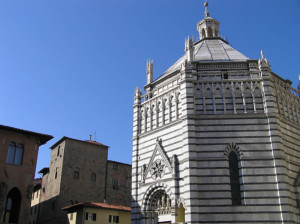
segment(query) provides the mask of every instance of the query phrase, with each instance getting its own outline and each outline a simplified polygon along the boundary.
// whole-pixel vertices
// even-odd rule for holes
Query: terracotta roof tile
[[[36,136],[40,138],[40,145],[42,145],[46,143],[54,137],[50,135],[49,135],[36,132],[26,130],[18,128],[2,125],[0,123],[0,129],[4,129],[17,132],[25,134],[30,135]]]
[[[63,210],[67,210],[71,208],[82,207],[102,208],[107,209],[111,209],[125,211],[131,211],[131,207],[118,205],[110,204],[106,203],[88,202],[83,202],[85,203],[80,203],[72,205],[62,208]]]

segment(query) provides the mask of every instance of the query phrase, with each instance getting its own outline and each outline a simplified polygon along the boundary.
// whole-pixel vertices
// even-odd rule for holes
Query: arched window
[[[97,181],[96,180],[96,175],[93,171],[93,173],[91,173],[90,180],[93,182]]]
[[[22,160],[23,156],[24,146],[21,144],[20,143],[17,147],[16,144],[13,142],[12,141],[9,145],[8,151],[7,158],[6,162],[10,164],[19,165],[23,164],[22,163]]]
[[[238,159],[237,154],[233,151],[232,150],[229,154],[229,163],[230,179],[231,191],[232,205],[241,205],[241,196],[240,185],[239,174]]]
[[[73,174],[73,178],[75,179],[79,179],[79,173],[80,169],[76,167]]]
[[[205,38],[206,37],[205,30],[203,27],[202,32],[202,38]]]
[[[213,37],[213,31],[211,27],[208,27],[207,31],[208,33],[208,37]]]
[[[18,223],[19,216],[21,204],[21,195],[20,191],[16,188],[14,188],[7,194],[5,208],[2,222],[5,223]]]
[[[56,168],[55,175],[55,179],[57,179],[58,168]]]
[[[178,208],[178,214],[177,219],[176,221],[180,223],[185,223],[185,208],[184,208],[182,203],[181,202]]]
[[[60,147],[59,145],[57,152],[57,158],[60,154]]]

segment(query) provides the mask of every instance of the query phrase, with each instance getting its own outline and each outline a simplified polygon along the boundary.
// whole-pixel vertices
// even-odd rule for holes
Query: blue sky
[[[148,58],[154,59],[154,78],[158,77],[180,57],[184,54],[184,41],[187,36],[199,37],[195,26],[204,16],[204,1],[197,0],[77,0],[0,0],[0,124],[53,135],[54,139],[40,147],[37,170],[49,166],[50,147],[63,136],[84,140],[88,139],[90,134],[97,134],[92,139],[110,146],[109,159],[131,164],[132,136],[132,110],[134,89],[138,86],[142,89],[146,81],[146,62]],[[209,0],[210,15],[221,22],[220,31],[227,36],[230,45],[251,59],[258,59],[262,49],[274,72],[286,79],[290,79],[296,89],[300,65],[299,55],[300,49],[300,0],[283,1],[277,0]]]

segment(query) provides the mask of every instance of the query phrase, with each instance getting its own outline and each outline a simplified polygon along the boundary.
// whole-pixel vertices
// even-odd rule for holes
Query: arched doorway
[[[6,202],[3,217],[3,223],[10,223],[10,224],[14,223],[18,223],[20,210],[21,204],[21,195],[20,191],[16,188],[13,188],[13,189],[9,191],[6,197]]]
[[[171,199],[165,190],[160,189],[152,193],[148,200],[147,205],[148,205],[145,212],[147,222],[145,223],[150,224],[171,224],[172,222],[172,212],[174,212]]]
[[[177,216],[176,223],[183,223],[181,224],[185,223],[185,209],[182,203],[180,203],[180,204],[177,211]]]

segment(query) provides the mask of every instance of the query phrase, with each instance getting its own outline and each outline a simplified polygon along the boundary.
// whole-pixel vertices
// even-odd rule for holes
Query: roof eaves
[[[63,141],[67,139],[73,140],[75,141],[82,142],[84,143],[97,145],[109,148],[109,146],[105,145],[104,144],[93,141],[85,140],[87,141],[83,140],[77,140],[79,139],[70,138],[65,136],[63,137],[53,145],[49,148],[52,149],[53,149]]]
[[[49,141],[49,140],[53,139],[53,136],[49,135],[36,132],[26,130],[17,128],[4,125],[0,125],[0,128],[5,129],[12,131],[13,131],[29,135],[36,136],[40,138],[40,144],[38,145],[43,145]]]

